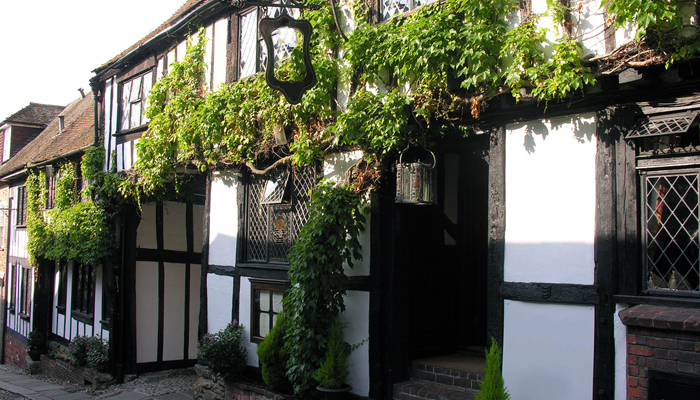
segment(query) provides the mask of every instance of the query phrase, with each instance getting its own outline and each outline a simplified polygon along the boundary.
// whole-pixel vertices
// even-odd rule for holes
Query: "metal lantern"
[[[436,158],[433,152],[426,149],[430,154],[432,158],[432,163],[424,163],[419,160],[412,162],[403,162],[404,154],[408,147],[401,153],[399,161],[396,165],[396,193],[395,202],[422,205],[430,205],[436,203],[435,195],[436,193],[436,179],[435,174]]]

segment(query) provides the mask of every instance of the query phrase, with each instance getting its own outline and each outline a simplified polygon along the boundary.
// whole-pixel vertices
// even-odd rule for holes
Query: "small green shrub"
[[[103,372],[107,371],[109,359],[109,346],[106,340],[96,336],[83,336],[77,335],[72,339],[68,349],[72,364],[79,366],[85,366]]]
[[[46,344],[44,335],[37,330],[32,330],[29,334],[27,338],[27,344],[30,349],[44,349]]]
[[[235,319],[222,331],[212,334],[207,334],[200,339],[199,346],[199,356],[207,361],[209,371],[226,379],[234,380],[240,377],[245,370],[247,363],[247,351],[243,345],[242,340],[244,336],[243,326],[238,324]]]
[[[275,391],[287,394],[292,393],[293,387],[286,375],[286,367],[289,357],[288,353],[284,346],[288,323],[284,312],[278,314],[276,322],[273,328],[265,339],[259,346],[257,352],[261,365],[262,373],[262,377],[266,385]]]
[[[339,319],[336,319],[331,328],[329,338],[327,345],[325,360],[317,372],[314,377],[322,388],[337,389],[344,387],[347,376],[349,372],[347,358],[350,352],[350,345],[343,340],[342,324]]]
[[[474,398],[474,400],[509,400],[510,396],[505,388],[501,368],[501,355],[502,353],[495,340],[492,337],[492,343],[490,349],[486,353],[486,369],[484,378],[481,384],[479,393]]]

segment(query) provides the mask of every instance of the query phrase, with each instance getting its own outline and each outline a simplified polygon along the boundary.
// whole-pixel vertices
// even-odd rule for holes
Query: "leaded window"
[[[285,13],[295,18],[299,18],[299,10],[295,8],[271,7],[254,7],[240,16],[240,40],[239,73],[241,79],[265,70],[267,59],[267,50],[258,28],[258,22],[263,18],[276,18]],[[272,39],[275,52],[275,64],[290,56],[297,45],[298,39],[296,30],[292,28],[279,28],[273,32]],[[273,3],[284,4],[286,0],[278,0]]]
[[[308,191],[316,184],[316,171],[312,168],[306,169],[296,168],[295,170],[277,169],[265,175],[255,175],[250,177],[246,195],[247,214],[246,227],[246,262],[265,263],[281,263],[285,264],[289,262],[288,255],[301,227],[308,221]]]
[[[382,0],[381,3],[382,11],[381,9],[382,19],[387,20],[394,16],[414,9],[423,5],[431,3],[436,0]]]
[[[643,279],[646,290],[659,294],[670,293],[700,294],[700,240],[698,236],[700,225],[700,131],[693,115],[683,121],[684,125],[676,130],[668,127],[678,125],[680,113],[644,118],[635,127],[636,134],[627,136],[633,139],[638,150],[637,165],[639,180],[639,202],[642,234],[640,238],[642,242]]]
[[[125,81],[121,83],[121,94],[119,107],[120,117],[120,130],[127,130],[136,128],[146,124],[148,120],[145,115],[147,104],[147,98],[153,84],[153,71],[149,71],[140,75]]]
[[[21,274],[20,281],[20,302],[19,306],[20,306],[19,312],[21,317],[25,318],[29,318],[31,311],[32,292],[33,284],[33,268],[26,266],[21,266],[20,269]]]

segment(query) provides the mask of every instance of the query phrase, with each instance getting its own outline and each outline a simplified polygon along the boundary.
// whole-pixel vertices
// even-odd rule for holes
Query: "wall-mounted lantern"
[[[435,174],[436,158],[433,152],[427,149],[424,150],[431,155],[432,162],[425,163],[418,159],[413,162],[403,162],[404,155],[409,147],[406,147],[402,153],[396,166],[396,193],[395,202],[423,205],[431,205],[436,203],[436,179]]]

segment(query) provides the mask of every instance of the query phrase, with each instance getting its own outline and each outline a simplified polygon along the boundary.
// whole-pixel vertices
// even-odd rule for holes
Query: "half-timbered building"
[[[355,396],[373,398],[414,398],[440,393],[468,393],[479,386],[484,373],[483,349],[492,337],[503,346],[503,376],[513,399],[612,399],[661,398],[677,389],[697,394],[700,386],[700,318],[697,296],[700,291],[698,168],[700,93],[697,61],[690,60],[666,68],[653,64],[622,67],[600,77],[598,84],[561,102],[495,100],[481,115],[476,135],[447,137],[435,145],[437,203],[428,207],[396,202],[392,179],[371,195],[371,210],[363,240],[363,262],[351,270],[344,317],[346,341],[361,344],[350,356],[350,380]],[[320,177],[340,177],[363,154],[349,151],[328,156],[318,167],[292,174],[283,168],[260,176],[243,167],[225,169],[194,179],[195,200],[159,202],[125,214],[121,228],[121,293],[114,304],[121,312],[116,330],[123,339],[118,356],[126,373],[195,363],[197,335],[219,331],[235,318],[245,326],[249,366],[258,367],[256,348],[272,327],[288,284],[289,250],[306,217],[307,192]],[[149,126],[143,114],[149,89],[185,51],[185,39],[197,24],[204,27],[209,42],[206,53],[208,90],[262,71],[263,52],[256,21],[270,9],[241,3],[190,0],[157,30],[96,70],[93,90],[99,99],[97,116],[106,152],[105,164],[127,172],[138,156],[134,147]],[[598,0],[572,0],[569,5],[582,11],[574,21],[587,59],[602,59],[633,39],[634,31],[612,29]],[[422,4],[388,0],[373,3],[375,24]],[[513,23],[547,9],[546,0],[524,1]],[[289,232],[282,236],[271,226],[282,219]]]
[[[88,96],[77,100],[65,107],[51,106],[44,127],[25,139],[19,149],[8,150],[8,158],[0,167],[0,180],[9,187],[9,200],[7,208],[3,210],[7,218],[7,267],[5,291],[4,346],[4,362],[17,366],[24,367],[27,351],[27,337],[32,330],[41,331],[43,335],[53,334],[55,339],[61,339],[66,343],[76,334],[104,336],[107,332],[100,327],[100,311],[94,314],[94,298],[101,305],[101,285],[94,280],[102,273],[91,267],[91,272],[87,274],[78,272],[84,267],[71,260],[65,260],[55,264],[47,261],[32,264],[27,249],[27,189],[25,185],[29,166],[55,172],[59,163],[70,162],[78,164],[83,151],[94,144],[94,113],[92,97]],[[49,172],[47,182],[48,195],[45,209],[53,208],[53,193],[51,182],[55,182],[55,173]],[[20,134],[14,130],[7,132],[7,136]],[[15,139],[7,139],[12,147]],[[58,289],[54,295],[53,288]]]

